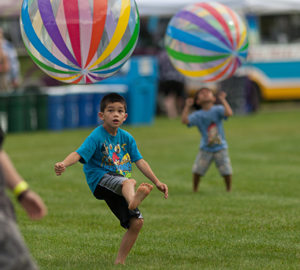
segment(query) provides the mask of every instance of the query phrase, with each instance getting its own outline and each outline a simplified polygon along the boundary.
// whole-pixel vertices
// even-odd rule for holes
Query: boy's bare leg
[[[138,188],[132,199],[129,203],[128,209],[133,210],[140,205],[141,202],[148,196],[150,192],[153,188],[153,186],[147,183],[142,183]]]
[[[225,174],[224,179],[226,186],[226,188],[227,192],[231,192],[231,185],[232,179],[232,175],[226,175]]]
[[[201,179],[199,174],[194,173],[193,176],[193,191],[196,192],[198,191],[198,187]]]
[[[125,199],[128,203],[129,204],[132,200],[135,194],[135,190],[136,182],[134,179],[128,179],[122,182],[122,193]]]
[[[125,260],[130,251],[134,244],[143,225],[143,219],[134,218],[130,218],[130,226],[129,228],[123,237],[121,243],[117,257],[114,263],[115,264],[125,264]]]

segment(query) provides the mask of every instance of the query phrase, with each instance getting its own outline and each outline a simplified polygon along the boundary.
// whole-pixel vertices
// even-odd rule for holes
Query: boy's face
[[[114,102],[116,103],[109,103],[105,109],[104,112],[99,112],[99,115],[100,119],[104,121],[104,124],[112,128],[117,128],[122,125],[122,124],[126,119],[128,115],[125,111],[125,108],[123,104],[119,102]]]
[[[200,105],[204,103],[214,103],[216,100],[215,96],[214,96],[212,91],[208,89],[202,89],[198,94],[196,102],[199,106]]]

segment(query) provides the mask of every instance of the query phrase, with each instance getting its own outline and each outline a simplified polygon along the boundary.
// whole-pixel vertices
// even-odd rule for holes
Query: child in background
[[[84,164],[83,169],[85,173],[87,182],[93,194],[97,199],[104,200],[119,220],[122,227],[128,229],[122,240],[116,260],[114,264],[125,264],[125,260],[129,252],[133,246],[143,225],[143,218],[138,208],[140,204],[150,192],[154,186],[146,183],[142,183],[135,192],[136,181],[130,178],[132,168],[131,163],[135,162],[139,170],[150,180],[155,184],[158,189],[164,193],[164,197],[168,198],[168,186],[160,182],[153,172],[148,164],[142,157],[138,149],[134,138],[127,132],[119,128],[126,119],[127,115],[126,111],[127,107],[125,99],[117,93],[112,93],[103,97],[101,101],[99,115],[100,119],[104,121],[103,125],[98,127],[88,136],[79,149],[67,156],[64,161],[55,164],[55,169],[56,175],[61,175],[65,170],[65,168],[74,164],[79,161]]]
[[[200,150],[195,160],[192,171],[193,175],[193,191],[197,193],[201,177],[204,176],[212,161],[215,161],[217,167],[220,173],[224,178],[226,186],[226,191],[231,192],[232,170],[231,163],[227,148],[228,148],[223,127],[222,120],[227,117],[233,115],[232,109],[226,100],[226,92],[219,92],[218,97],[222,105],[214,105],[216,98],[211,90],[207,88],[201,88],[196,94],[195,98],[187,98],[181,118],[183,124],[187,124],[189,127],[193,126],[197,126],[201,134]],[[191,113],[191,107],[202,108]]]

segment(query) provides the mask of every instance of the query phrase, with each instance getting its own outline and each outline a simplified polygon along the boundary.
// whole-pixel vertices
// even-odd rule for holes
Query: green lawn
[[[8,135],[5,144],[5,148],[19,171],[33,189],[41,195],[48,207],[49,214],[42,221],[34,222],[28,219],[21,208],[16,204],[20,228],[33,255],[42,270],[68,269],[72,270],[111,269],[249,269],[300,269],[300,198],[299,193],[300,165],[300,110],[286,112],[264,113],[248,116],[236,116],[224,123],[234,172],[233,177],[233,192],[229,194],[225,192],[225,186],[214,165],[210,169],[203,179],[198,193],[192,193],[191,167],[197,152],[200,137],[196,128],[188,129],[178,121],[170,121],[165,118],[158,118],[153,126],[145,127],[122,126],[135,137],[140,151],[161,181],[168,184],[170,196],[166,201],[158,190],[154,190],[139,208],[146,219],[141,233],[126,261],[126,266],[113,266],[122,236],[125,232],[104,202],[96,200],[92,195],[86,183],[81,163],[69,168],[60,178],[55,176],[54,165],[72,151],[77,149],[92,129],[85,129],[55,133],[49,132],[39,132]],[[147,180],[134,165],[133,177],[139,184]]]

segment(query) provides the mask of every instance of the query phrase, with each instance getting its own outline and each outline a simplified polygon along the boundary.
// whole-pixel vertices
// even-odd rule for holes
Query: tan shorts
[[[199,151],[194,163],[192,171],[194,173],[204,176],[207,170],[210,166],[213,160],[215,163],[218,169],[220,174],[223,176],[228,175],[232,175],[232,168],[230,159],[229,154],[227,149],[222,149],[222,150],[215,152],[209,152],[201,150]]]

